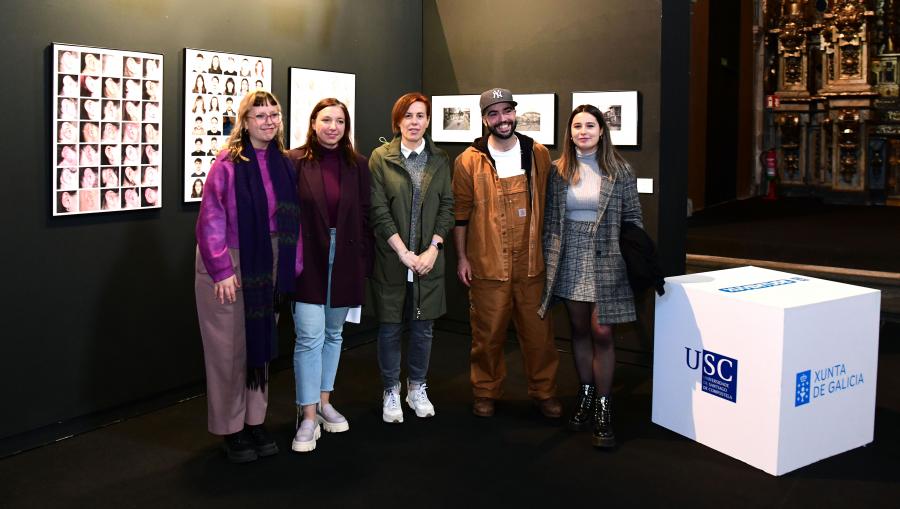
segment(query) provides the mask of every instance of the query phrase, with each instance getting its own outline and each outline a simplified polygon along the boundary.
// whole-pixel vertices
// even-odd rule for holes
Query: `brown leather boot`
[[[562,405],[558,398],[553,397],[541,400],[534,400],[540,412],[544,417],[552,419],[560,418],[562,414]]]
[[[481,417],[493,417],[495,410],[495,399],[484,397],[476,397],[474,401],[472,409],[474,415]]]

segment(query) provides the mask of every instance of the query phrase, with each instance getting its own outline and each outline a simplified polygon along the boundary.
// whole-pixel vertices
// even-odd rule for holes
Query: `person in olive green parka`
[[[426,134],[430,119],[430,102],[423,94],[411,93],[401,97],[394,106],[392,113],[393,140],[375,149],[369,160],[372,183],[370,222],[375,235],[375,267],[370,281],[380,326],[378,337],[378,357],[383,386],[383,418],[385,422],[400,423],[403,419],[400,403],[400,338],[404,323],[409,324],[410,336],[407,352],[408,371],[407,402],[419,417],[431,417],[436,413],[426,394],[426,377],[430,356],[433,320],[446,313],[444,258],[443,243],[454,224],[450,162],[446,153],[435,145]]]

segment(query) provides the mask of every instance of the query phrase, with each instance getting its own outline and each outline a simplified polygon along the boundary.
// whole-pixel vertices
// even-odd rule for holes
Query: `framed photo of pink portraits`
[[[259,89],[271,91],[272,79],[272,58],[198,49],[185,48],[184,106],[183,201],[188,202],[200,202],[208,173],[217,154],[224,147],[235,123],[240,102],[249,91]]]
[[[162,204],[162,164],[163,56],[158,54],[53,43],[52,48],[52,198],[54,216],[159,208]]]

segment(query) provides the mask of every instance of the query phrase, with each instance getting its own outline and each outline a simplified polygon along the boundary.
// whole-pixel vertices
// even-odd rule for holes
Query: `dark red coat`
[[[362,305],[365,300],[365,278],[371,275],[373,255],[373,237],[369,222],[370,190],[370,174],[367,160],[359,155],[355,165],[348,165],[341,156],[340,179],[340,197],[336,227],[336,249],[332,274],[331,307],[352,307]],[[322,173],[318,162],[303,159],[304,150],[294,148],[288,154],[297,171],[297,175],[302,233],[304,269],[296,282],[297,289],[293,299],[298,301],[315,304],[324,304],[326,300],[326,289],[328,278],[329,231],[328,216]]]

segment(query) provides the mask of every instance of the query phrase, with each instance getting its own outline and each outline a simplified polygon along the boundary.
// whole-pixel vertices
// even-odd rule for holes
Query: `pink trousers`
[[[245,424],[254,425],[261,424],[265,421],[269,391],[251,390],[246,387],[246,348],[243,307],[244,303],[242,290],[237,288],[235,303],[220,304],[215,298],[214,283],[203,263],[198,250],[195,259],[195,295],[200,329],[202,338],[207,386],[208,416],[208,430],[215,435],[225,435],[240,431]],[[239,281],[241,280],[238,249],[230,249],[233,267]],[[273,238],[273,255],[277,262],[277,244]]]

